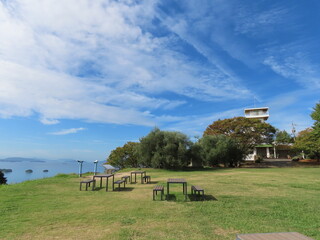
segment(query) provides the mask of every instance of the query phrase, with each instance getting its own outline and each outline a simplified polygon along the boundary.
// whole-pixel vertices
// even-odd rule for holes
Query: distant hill
[[[10,158],[0,159],[0,162],[46,162],[46,160],[34,158],[30,158],[16,157],[8,157]]]

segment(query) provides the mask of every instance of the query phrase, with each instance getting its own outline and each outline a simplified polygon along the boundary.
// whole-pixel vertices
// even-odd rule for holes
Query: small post
[[[97,171],[97,166],[98,160],[95,160],[94,163],[94,175],[96,175]]]
[[[79,164],[79,177],[83,176],[82,175],[82,165],[84,161],[81,160],[77,160],[77,161]]]

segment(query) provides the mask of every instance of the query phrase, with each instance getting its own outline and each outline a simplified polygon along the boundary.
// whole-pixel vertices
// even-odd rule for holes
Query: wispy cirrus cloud
[[[80,131],[86,130],[86,128],[82,128],[83,127],[79,128],[76,128],[64,129],[60,131],[48,133],[51,135],[66,135],[76,133]]]
[[[152,21],[157,18],[157,1],[140,2],[103,0],[92,2],[88,0],[72,0],[59,5],[51,0],[42,2],[15,0],[16,1],[0,1],[0,30],[3,34],[0,40],[1,63],[0,76],[0,117],[6,118],[14,116],[30,116],[36,113],[43,124],[58,124],[60,119],[79,119],[91,122],[147,125],[154,125],[161,116],[154,112],[158,110],[169,110],[187,103],[180,96],[207,101],[220,101],[224,99],[236,99],[245,97],[246,90],[215,66],[203,66],[176,49],[180,40],[165,28],[167,34],[159,36],[152,31]],[[168,99],[161,93],[173,93],[176,97]],[[164,28],[160,23],[156,28]]]

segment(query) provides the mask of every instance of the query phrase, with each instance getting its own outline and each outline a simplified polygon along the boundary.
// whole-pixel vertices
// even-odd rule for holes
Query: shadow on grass
[[[151,181],[148,183],[143,183],[147,185],[153,184],[157,184],[159,182],[157,181]]]
[[[170,201],[176,201],[177,199],[175,195],[173,194],[168,194],[165,196],[165,200]]]
[[[122,188],[121,186],[120,189],[117,187],[113,190],[116,192],[128,192],[133,191],[134,188],[130,187]]]
[[[191,195],[193,194],[188,194],[188,196],[191,202],[192,201],[218,201],[218,199],[217,199],[212,195],[204,195],[202,198],[202,195],[196,195],[198,194]]]

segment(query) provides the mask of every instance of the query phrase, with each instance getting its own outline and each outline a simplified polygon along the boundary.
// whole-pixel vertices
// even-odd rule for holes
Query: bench
[[[156,196],[158,192],[161,192],[161,200],[162,200],[164,193],[164,187],[161,185],[156,185],[153,189],[153,200],[155,200],[155,194]]]
[[[126,181],[124,180],[118,180],[114,182],[113,185],[118,184],[118,191],[120,191],[120,186],[123,182],[124,186],[123,188],[125,189],[125,187]]]
[[[85,180],[80,182],[80,192],[82,189],[82,184],[85,184],[86,186],[86,192],[88,189],[88,185],[90,188],[91,183],[93,183],[92,186],[92,192],[94,190],[95,186],[96,180],[90,179],[92,180]]]
[[[200,195],[200,193],[202,193],[202,197],[204,201],[204,189],[198,186],[191,186],[191,193],[192,195],[197,194],[198,194],[199,197]]]
[[[143,182],[147,183],[151,183],[151,176],[143,176]]]
[[[126,184],[127,182],[128,178],[130,183],[130,176],[124,176],[120,178],[123,180],[125,180]]]

